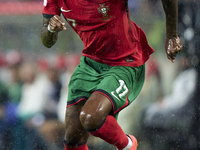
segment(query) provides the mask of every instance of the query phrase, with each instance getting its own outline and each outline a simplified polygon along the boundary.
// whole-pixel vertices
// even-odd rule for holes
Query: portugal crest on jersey
[[[103,20],[105,20],[110,18],[112,17],[108,15],[108,13],[109,9],[110,11],[109,6],[105,6],[105,3],[101,4],[98,4],[101,6],[98,8],[98,12],[102,14],[103,16]]]

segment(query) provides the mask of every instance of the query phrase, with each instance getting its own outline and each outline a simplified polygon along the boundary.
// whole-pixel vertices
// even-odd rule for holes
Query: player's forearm
[[[45,46],[49,48],[53,46],[56,42],[57,40],[58,32],[51,33],[53,32],[48,31],[48,23],[49,21],[48,20],[44,20],[43,25],[43,27],[41,33],[41,38],[42,42],[44,45]]]
[[[167,38],[172,38],[177,36],[177,31],[178,15],[178,0],[162,0],[163,7],[165,12],[166,18],[166,34]]]

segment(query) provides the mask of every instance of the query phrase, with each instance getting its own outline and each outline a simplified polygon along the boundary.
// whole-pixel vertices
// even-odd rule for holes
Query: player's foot
[[[132,135],[127,135],[132,141],[132,147],[128,150],[137,150],[137,139]]]

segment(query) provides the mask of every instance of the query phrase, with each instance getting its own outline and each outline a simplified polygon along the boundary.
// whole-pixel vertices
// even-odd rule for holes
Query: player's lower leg
[[[87,101],[83,107],[80,114],[80,121],[84,129],[90,133],[92,135],[98,137],[102,139],[108,143],[113,145],[117,147],[117,149],[121,150],[125,149],[132,150],[136,150],[137,146],[136,145],[132,148],[133,143],[127,136],[117,122],[117,121],[112,115],[108,115],[111,113],[112,109],[112,104],[108,98],[104,95],[100,93],[93,93]]]
[[[110,115],[108,115],[105,121],[100,128],[96,129],[96,131],[89,131],[91,135],[98,137],[99,137],[110,144],[112,144],[116,146],[118,150],[136,150],[137,148],[136,144],[135,146],[135,141],[131,141],[133,140],[127,136],[119,125],[114,117]]]
[[[64,144],[65,150],[88,150],[87,144],[87,140],[89,135],[87,131],[83,128],[81,122],[80,124],[79,115],[82,108],[81,102],[80,104],[71,106],[66,108],[65,125],[66,125],[65,130],[65,139]]]

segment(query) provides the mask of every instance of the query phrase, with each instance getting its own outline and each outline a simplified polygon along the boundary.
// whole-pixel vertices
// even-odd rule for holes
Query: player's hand
[[[50,19],[49,24],[49,26],[50,30],[58,32],[64,30],[66,30],[65,23],[60,16],[56,15],[55,15]]]
[[[168,38],[166,39],[165,48],[168,59],[172,61],[174,64],[174,61],[176,57],[177,54],[182,50],[182,46],[180,38],[177,36],[178,37]]]

